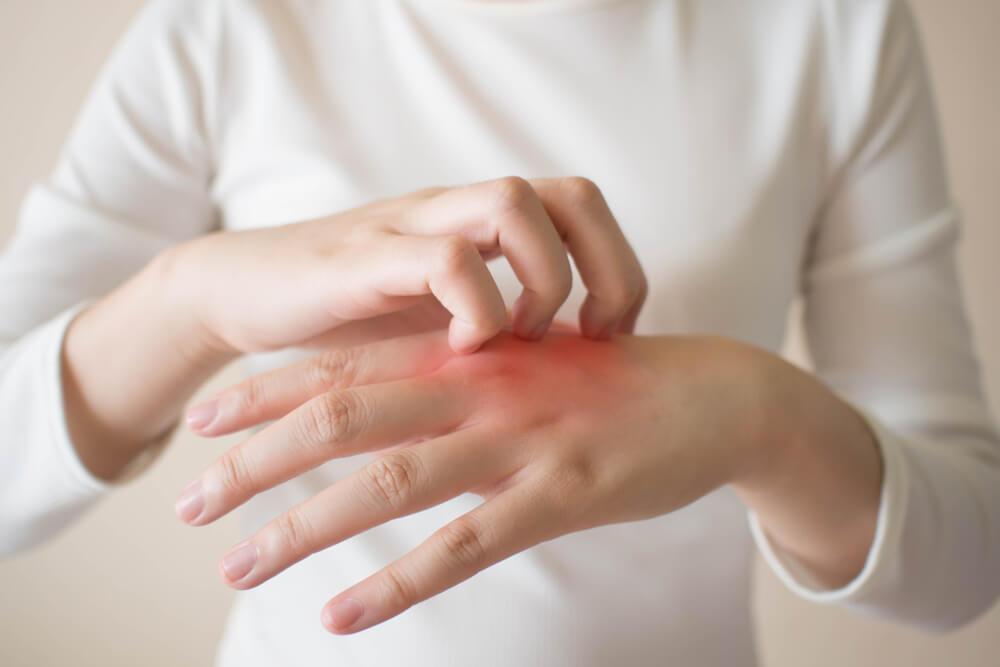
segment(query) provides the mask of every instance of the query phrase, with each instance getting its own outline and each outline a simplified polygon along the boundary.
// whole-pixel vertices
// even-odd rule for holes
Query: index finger
[[[281,418],[309,400],[328,391],[398,380],[428,373],[443,364],[451,355],[446,335],[435,331],[357,346],[331,349],[286,367],[272,370],[250,377],[218,393],[215,397],[189,409],[187,420],[191,429],[203,436],[219,436]]]

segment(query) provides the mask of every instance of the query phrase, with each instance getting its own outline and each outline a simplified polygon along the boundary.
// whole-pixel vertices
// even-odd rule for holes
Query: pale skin
[[[605,339],[614,330],[630,331],[646,293],[644,273],[595,184],[575,177],[527,181],[513,177],[459,187],[431,188],[312,221],[247,232],[213,234],[167,250],[132,279],[82,313],[69,327],[65,344],[67,409],[70,428],[86,463],[100,477],[114,478],[132,457],[171,428],[193,391],[227,362],[241,354],[287,347],[344,345],[448,325],[450,346],[458,352],[470,352],[500,331],[507,319],[506,306],[484,263],[502,254],[511,264],[525,289],[512,311],[512,327],[522,338],[539,339],[571,288],[569,251],[590,293],[580,312],[580,326],[585,336]]]
[[[769,537],[830,588],[848,583],[862,568],[874,535],[882,471],[875,439],[860,415],[813,377],[762,349],[719,336],[632,336],[646,288],[641,268],[596,185],[580,177],[529,182],[514,178],[468,186],[427,190],[315,221],[260,231],[216,234],[173,248],[119,289],[83,312],[68,330],[64,356],[68,420],[82,459],[96,474],[110,479],[171,428],[194,389],[223,364],[242,353],[299,345],[324,349],[307,361],[249,379],[188,412],[188,425],[200,435],[216,436],[273,421],[222,456],[180,495],[177,514],[191,525],[209,524],[260,492],[334,458],[370,451],[375,457],[357,472],[284,514],[226,554],[219,566],[224,581],[239,589],[256,586],[305,557],[375,526],[470,491],[484,500],[475,510],[436,531],[407,555],[333,598],[322,610],[322,624],[333,633],[353,633],[371,627],[533,545],[583,528],[667,514],[726,484],[756,513]],[[569,289],[569,256],[574,260],[589,292],[577,330],[545,333]],[[507,258],[525,289],[504,332],[507,310],[483,262],[500,254]]]

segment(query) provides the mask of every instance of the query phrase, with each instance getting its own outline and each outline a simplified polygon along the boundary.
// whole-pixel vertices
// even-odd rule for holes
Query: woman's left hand
[[[441,503],[467,491],[483,497],[484,503],[443,527],[402,558],[333,598],[325,607],[322,623],[335,633],[356,632],[382,622],[511,555],[557,536],[599,525],[654,517],[680,508],[724,484],[751,475],[774,410],[765,352],[719,337],[641,337],[621,335],[606,343],[556,333],[539,342],[525,342],[503,333],[474,355],[454,356],[443,333],[436,332],[330,352],[288,368],[256,376],[220,394],[220,417],[204,435],[219,435],[271,420],[277,420],[222,456],[180,498],[177,514],[194,526],[210,523],[259,493],[334,458],[377,451],[379,455],[361,469],[280,516],[225,556],[220,569],[227,583],[239,589],[255,587],[301,559],[385,522]]]

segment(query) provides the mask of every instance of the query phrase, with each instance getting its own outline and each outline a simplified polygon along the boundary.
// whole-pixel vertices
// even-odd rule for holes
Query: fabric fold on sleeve
[[[0,256],[0,434],[0,554],[34,545],[62,529],[112,487],[133,478],[153,461],[171,435],[164,433],[111,484],[95,478],[82,464],[69,437],[63,406],[61,371],[62,340],[68,325],[86,304],[98,300],[129,279],[165,248],[219,228],[219,217],[210,190],[214,172],[211,111],[216,71],[218,3],[195,0],[154,0],[141,10],[105,62],[77,118],[50,177],[31,187],[13,235]]]
[[[0,430],[9,440],[3,448],[5,459],[0,475],[0,552],[5,554],[37,544],[67,526],[110,489],[132,479],[148,467],[162,450],[166,437],[132,461],[122,475],[112,481],[105,481],[94,476],[81,461],[70,436],[64,408],[61,359],[64,336],[71,322],[89,303],[84,301],[69,308],[0,353],[0,403],[19,406],[18,410],[0,411]]]
[[[806,568],[767,537],[755,515],[750,517],[751,532],[768,564],[793,593],[813,602],[838,603],[851,610],[927,630],[955,629],[989,609],[1000,594],[1000,438],[990,414],[957,265],[956,248],[963,235],[960,217],[947,179],[932,87],[915,18],[906,2],[824,3],[831,69],[830,98],[841,101],[832,114],[826,167],[832,175],[813,223],[802,274],[802,327],[810,366],[820,380],[867,418],[885,466],[874,540],[860,573],[843,587],[829,590],[810,577]]]

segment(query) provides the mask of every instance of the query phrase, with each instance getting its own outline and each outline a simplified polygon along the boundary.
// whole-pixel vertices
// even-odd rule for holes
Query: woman
[[[199,526],[241,506],[248,538],[221,559],[220,575],[241,594],[220,650],[219,664],[753,665],[747,570],[752,539],[781,578],[800,595],[929,628],[955,628],[990,606],[1000,586],[995,560],[1000,507],[997,438],[983,402],[952,254],[958,225],[944,177],[931,96],[911,16],[902,2],[629,0],[247,2],[232,0],[159,0],[141,15],[107,65],[51,179],[29,195],[18,232],[0,264],[5,346],[0,367],[3,445],[0,537],[8,551],[45,539],[156,455],[194,389],[226,362],[245,353],[253,378],[186,413],[189,426],[206,437],[266,424],[194,480],[177,501],[179,518]],[[801,293],[816,377],[777,358],[788,304]],[[579,309],[580,332],[546,331]],[[570,256],[582,278],[571,288]]]

